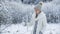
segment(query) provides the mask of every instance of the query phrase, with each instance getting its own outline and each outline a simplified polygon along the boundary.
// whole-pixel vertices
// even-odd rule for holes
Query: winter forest
[[[46,31],[42,33],[45,34],[60,34],[60,0],[0,0],[0,34],[31,34],[31,32],[33,27],[29,26],[30,27],[26,26],[26,23],[30,23],[32,15],[34,12],[34,6],[38,4],[40,2],[44,2],[42,7],[42,11],[46,14],[47,19],[47,23],[48,23],[46,28],[47,29],[43,31]]]

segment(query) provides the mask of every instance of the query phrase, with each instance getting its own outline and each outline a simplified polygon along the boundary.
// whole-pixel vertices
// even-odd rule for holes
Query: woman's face
[[[36,8],[33,9],[35,9],[35,13],[38,14],[40,13],[40,10]]]

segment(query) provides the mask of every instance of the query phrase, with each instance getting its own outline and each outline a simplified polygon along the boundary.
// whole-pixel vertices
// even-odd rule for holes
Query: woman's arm
[[[47,19],[46,16],[44,16],[42,22],[42,31],[46,30],[47,23]]]

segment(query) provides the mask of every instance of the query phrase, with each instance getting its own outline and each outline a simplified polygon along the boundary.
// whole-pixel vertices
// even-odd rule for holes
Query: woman
[[[35,12],[33,13],[32,18],[30,23],[27,24],[30,26],[34,26],[32,33],[33,34],[43,34],[42,31],[43,33],[43,29],[45,29],[47,22],[46,16],[42,10],[41,12],[42,3],[37,4],[34,8]]]

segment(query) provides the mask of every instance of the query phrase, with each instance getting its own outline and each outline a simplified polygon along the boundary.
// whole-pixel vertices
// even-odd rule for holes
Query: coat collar
[[[38,20],[43,17],[43,12],[42,12],[37,16],[39,17],[35,18],[35,21]],[[37,15],[34,13],[36,15],[34,17]]]

